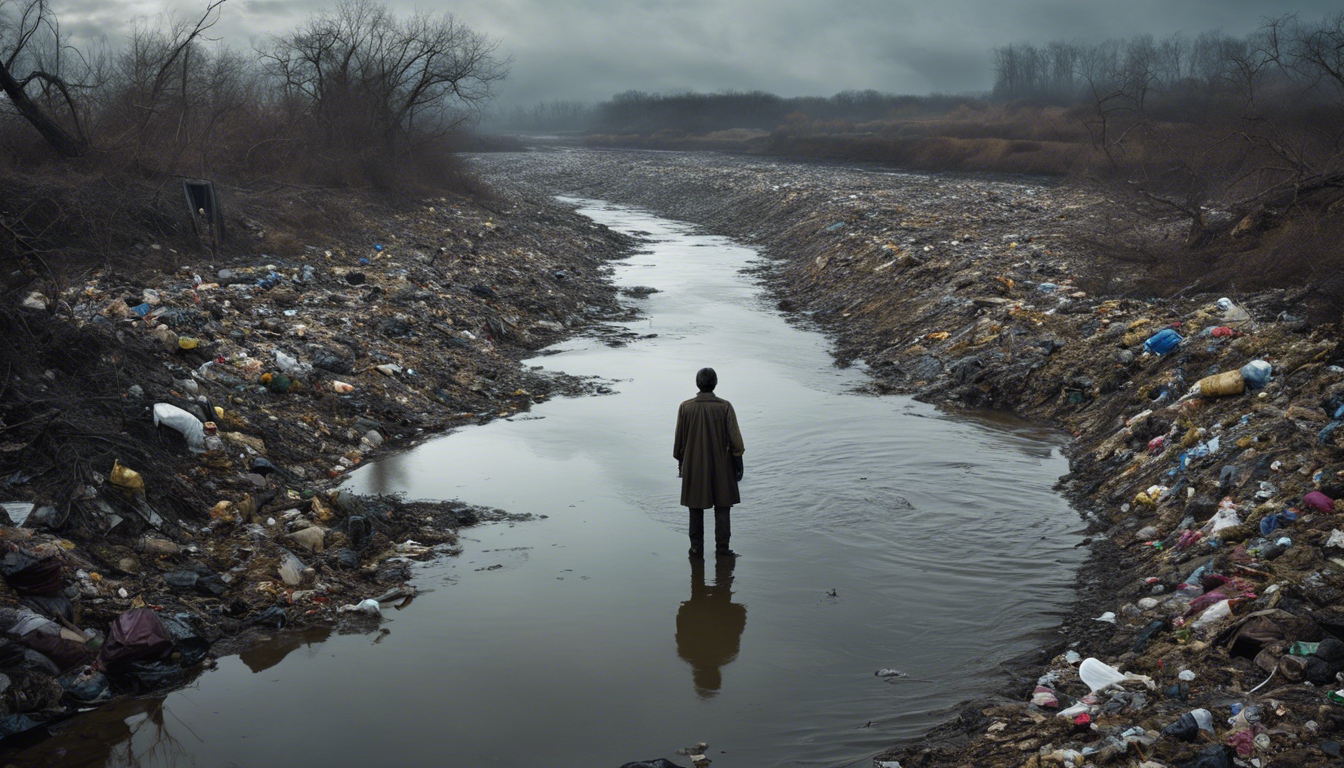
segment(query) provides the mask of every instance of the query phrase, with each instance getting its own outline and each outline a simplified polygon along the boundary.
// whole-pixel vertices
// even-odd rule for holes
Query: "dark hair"
[[[696,384],[700,391],[705,392],[712,392],[715,388],[717,384],[717,375],[713,369],[707,367],[699,370],[696,375]]]

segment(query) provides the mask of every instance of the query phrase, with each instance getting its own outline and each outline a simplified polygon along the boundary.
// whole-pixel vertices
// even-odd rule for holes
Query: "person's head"
[[[696,385],[701,392],[712,392],[715,388],[717,384],[717,375],[713,369],[706,367],[699,370],[696,375]]]

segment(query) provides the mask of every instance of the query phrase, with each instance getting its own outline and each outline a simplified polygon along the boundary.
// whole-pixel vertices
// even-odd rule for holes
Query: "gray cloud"
[[[782,95],[829,94],[848,89],[873,89],[899,93],[952,92],[986,89],[990,82],[990,51],[994,46],[1014,42],[1065,39],[1090,40],[1150,33],[1156,35],[1217,29],[1240,35],[1253,29],[1262,17],[1296,12],[1309,19],[1340,10],[1338,0],[850,0],[498,0],[470,3],[453,0],[419,8],[436,13],[449,12],[466,24],[501,41],[500,51],[514,58],[513,73],[501,92],[503,102],[525,104],[552,99],[597,100],[624,90],[768,90]],[[151,18],[166,13],[199,14],[201,0],[56,0],[66,30],[79,37],[119,39],[135,17]],[[312,12],[334,5],[330,0],[228,0],[215,32],[236,49],[297,25]],[[413,0],[389,0],[388,5],[402,14],[416,11]]]

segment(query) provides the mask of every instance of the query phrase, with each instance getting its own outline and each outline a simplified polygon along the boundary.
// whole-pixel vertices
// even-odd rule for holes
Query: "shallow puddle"
[[[420,567],[416,584],[430,591],[405,611],[385,610],[387,632],[371,636],[302,637],[225,660],[187,689],[158,700],[124,703],[75,720],[15,764],[55,758],[68,765],[505,766],[614,766],[706,741],[716,768],[856,764],[897,739],[914,736],[946,717],[946,708],[995,688],[1001,663],[1032,648],[1066,602],[1079,563],[1079,518],[1051,488],[1067,468],[1059,435],[1004,419],[947,416],[906,398],[856,395],[864,372],[834,368],[824,336],[786,321],[743,269],[759,257],[753,250],[638,211],[582,200],[584,213],[618,230],[645,233],[647,246],[616,267],[617,284],[660,289],[638,303],[645,315],[625,327],[639,337],[620,347],[589,337],[568,342],[532,364],[609,381],[616,394],[548,402],[524,416],[462,431],[358,471],[348,485],[360,491],[403,492],[412,498],[453,498],[546,518],[465,530],[463,554]],[[690,563],[671,440],[677,403],[694,395],[694,373],[706,364],[719,371],[719,395],[734,403],[747,447],[741,505],[732,512],[737,563]],[[877,677],[882,668],[896,668],[904,677]]]

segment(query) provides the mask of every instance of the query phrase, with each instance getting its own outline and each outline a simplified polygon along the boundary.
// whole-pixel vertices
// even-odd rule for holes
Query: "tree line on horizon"
[[[980,94],[959,95],[937,94],[920,96],[891,94],[870,89],[845,91],[829,96],[782,97],[765,91],[744,91],[653,93],[636,90],[622,92],[605,101],[596,103],[576,100],[549,100],[527,107],[519,105],[510,110],[488,116],[486,126],[531,131],[592,131],[622,133],[651,133],[667,129],[692,133],[737,129],[772,130],[792,117],[812,120],[861,122],[949,110],[963,103],[982,98]]]
[[[1013,43],[992,49],[993,84],[986,93],[901,95],[871,90],[847,91],[828,97],[783,97],[763,91],[652,93],[628,90],[599,103],[555,99],[489,116],[489,124],[517,130],[651,134],[660,131],[699,133],[737,129],[774,130],[793,122],[860,124],[948,113],[961,106],[1011,103],[1068,106],[1104,104],[1103,109],[1144,111],[1155,107],[1174,112],[1205,109],[1212,100],[1230,101],[1249,96],[1273,100],[1277,107],[1304,107],[1339,103],[1344,85],[1344,11],[1310,23],[1292,15],[1264,20],[1256,31],[1240,37],[1213,30],[1192,36],[1179,32],[1160,39],[1148,34],[1089,43],[1061,40],[1044,43]]]

